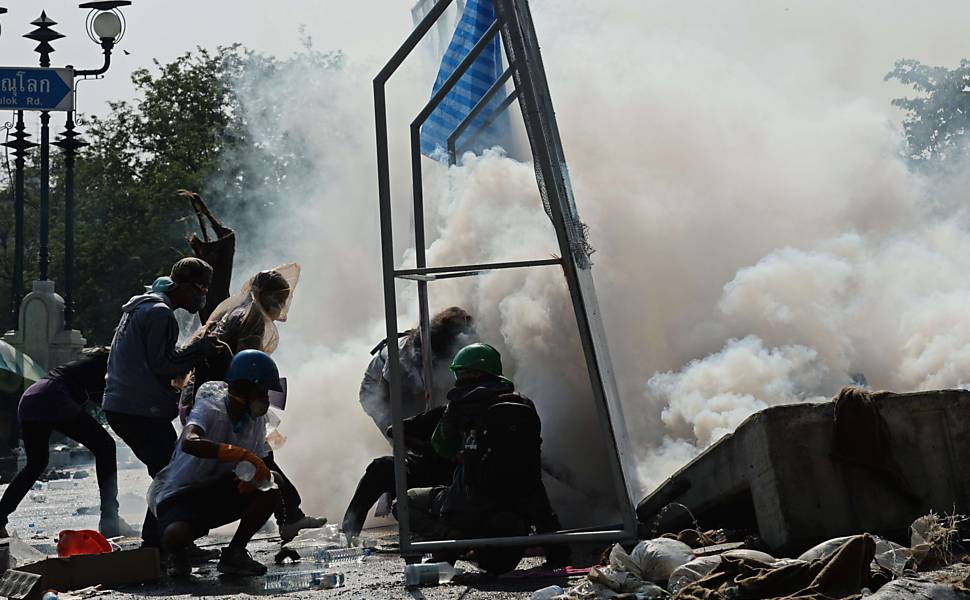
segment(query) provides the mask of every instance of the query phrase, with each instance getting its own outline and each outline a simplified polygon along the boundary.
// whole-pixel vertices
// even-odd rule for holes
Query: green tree
[[[923,168],[931,166],[944,168],[962,159],[966,153],[970,128],[970,62],[962,60],[957,68],[951,69],[944,67],[926,65],[914,59],[904,59],[896,62],[894,69],[886,75],[885,80],[896,80],[913,88],[917,93],[916,97],[895,99],[892,104],[902,109],[906,114],[903,125],[908,147],[907,156],[915,164]]]
[[[153,68],[137,70],[132,76],[136,100],[113,102],[106,116],[81,119],[83,137],[90,144],[81,151],[76,166],[76,256],[75,283],[76,323],[91,343],[109,343],[122,304],[189,251],[184,237],[197,226],[187,202],[174,194],[179,187],[199,191],[228,225],[242,232],[270,217],[273,207],[262,200],[264,190],[281,186],[290,178],[314,167],[297,142],[289,142],[278,126],[283,108],[272,103],[244,104],[237,90],[251,90],[262,80],[298,65],[302,72],[341,67],[341,55],[315,51],[310,40],[305,38],[303,51],[283,61],[235,45],[211,51],[197,48],[164,65],[156,61]],[[13,254],[12,180],[0,183],[0,324],[5,318],[10,295]],[[63,285],[63,221],[62,160],[56,148],[52,148],[51,243],[51,277]],[[27,284],[36,277],[37,182],[36,150],[27,169]],[[53,119],[52,134],[59,132],[60,123]]]

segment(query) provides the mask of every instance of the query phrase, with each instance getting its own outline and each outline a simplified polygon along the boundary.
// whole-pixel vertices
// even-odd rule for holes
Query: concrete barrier
[[[834,403],[775,406],[752,415],[733,433],[719,440],[640,502],[636,513],[647,531],[657,524],[662,532],[688,527],[683,511],[661,510],[672,501],[686,505],[694,514],[703,528],[733,528],[757,531],[766,544],[778,553],[797,552],[825,539],[863,532],[875,533],[908,544],[908,525],[916,518],[930,511],[970,513],[970,391],[947,390],[885,395],[875,400],[888,434],[887,446],[896,466],[890,473],[833,457],[834,427]]]

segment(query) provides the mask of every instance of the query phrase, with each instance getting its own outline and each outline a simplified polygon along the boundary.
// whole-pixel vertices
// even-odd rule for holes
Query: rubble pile
[[[924,599],[970,599],[970,556],[961,557],[958,530],[961,517],[932,514],[916,519],[910,528],[910,546],[906,547],[874,535],[864,534],[834,538],[808,549],[796,558],[777,558],[754,548],[758,540],[750,539],[745,543],[724,543],[723,532],[700,533],[694,530],[686,530],[677,536],[667,536],[638,542],[629,552],[620,544],[613,546],[603,564],[594,567],[582,581],[565,590],[548,588],[536,592],[533,598],[544,600],[641,600],[670,597],[681,600],[723,600],[780,598],[795,600],[825,600],[869,597],[881,600]],[[713,546],[703,544],[711,541],[723,542]]]

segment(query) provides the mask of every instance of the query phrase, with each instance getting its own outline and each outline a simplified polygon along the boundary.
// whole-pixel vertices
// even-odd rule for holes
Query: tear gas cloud
[[[961,386],[970,370],[969,284],[970,236],[952,186],[920,180],[900,160],[899,116],[888,102],[907,91],[881,79],[898,57],[952,65],[961,58],[960,5],[925,15],[875,3],[666,3],[621,0],[599,3],[535,0],[532,5],[581,216],[589,225],[598,291],[637,462],[627,467],[638,491],[648,489],[752,413],[772,404],[827,399],[859,372],[875,387],[899,390]],[[384,336],[371,80],[399,40],[374,40],[373,55],[350,56],[308,79],[300,61],[274,72],[252,72],[243,85],[246,110],[256,115],[277,101],[276,89],[294,91],[271,124],[253,118],[254,133],[264,148],[302,154],[314,167],[287,178],[282,187],[254,190],[257,201],[274,204],[276,218],[241,231],[236,283],[256,270],[294,259],[304,273],[276,355],[291,384],[291,404],[282,428],[291,440],[278,456],[314,510],[338,517],[369,459],[389,450],[356,400],[369,349]],[[545,267],[431,284],[432,309],[458,304],[475,315],[480,335],[501,349],[510,375],[541,409],[546,453],[575,472],[582,489],[609,488],[569,300],[559,270]],[[542,258],[557,251],[552,229],[541,209],[531,166],[490,151],[452,170],[424,161],[430,264]],[[428,97],[436,66],[419,55],[388,89],[398,264],[414,262],[408,245],[410,188],[407,125]],[[402,329],[417,322],[413,283],[398,285]],[[411,2],[388,2],[406,20]],[[557,487],[560,505],[578,497]]]

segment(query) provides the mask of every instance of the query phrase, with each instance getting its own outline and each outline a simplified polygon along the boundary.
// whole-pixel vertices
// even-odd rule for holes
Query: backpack
[[[478,452],[465,454],[466,483],[493,498],[507,500],[516,500],[527,496],[536,490],[541,482],[541,425],[539,417],[532,403],[517,394],[506,394],[497,398],[498,402],[487,409],[480,420],[481,433],[478,442]]]

